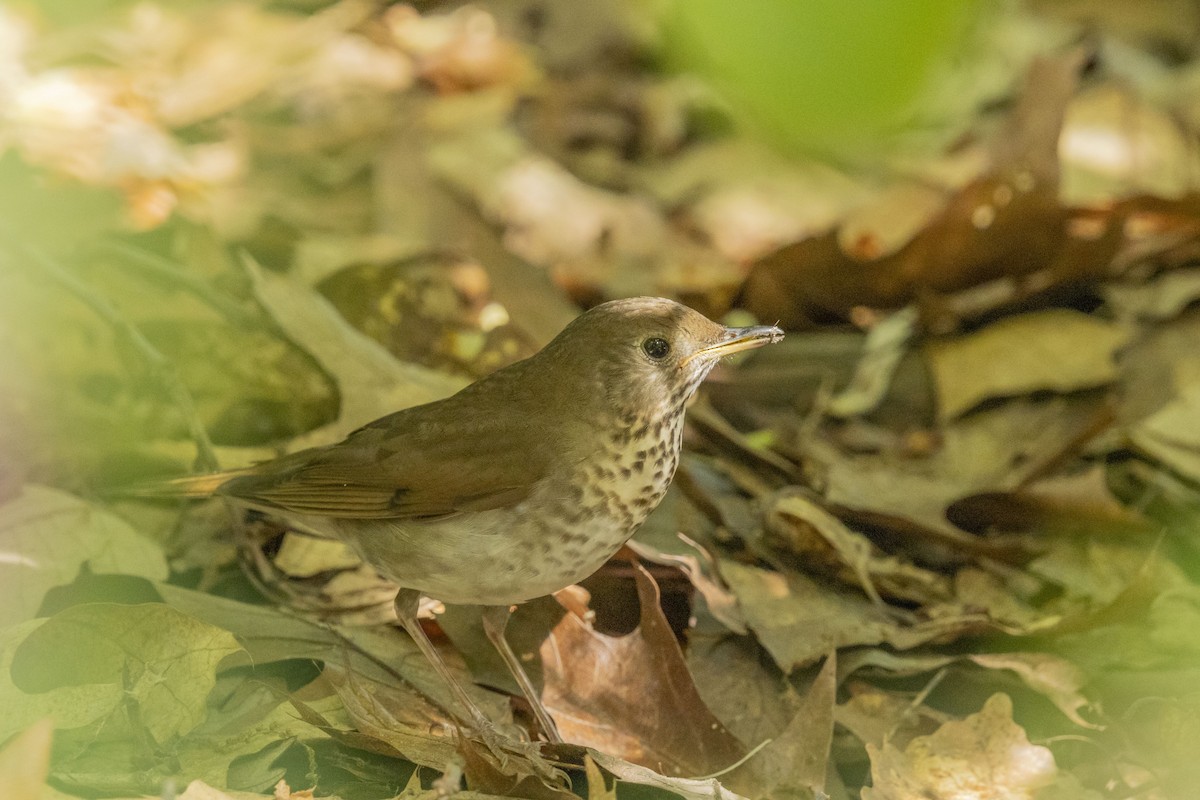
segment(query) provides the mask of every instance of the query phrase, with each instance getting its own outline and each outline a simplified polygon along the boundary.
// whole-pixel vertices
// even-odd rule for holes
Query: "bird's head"
[[[621,409],[677,408],[683,405],[719,360],[727,355],[781,340],[784,332],[773,326],[734,328],[721,325],[685,306],[665,298],[641,297],[610,301],[590,309],[567,326],[544,351],[551,359],[569,362],[569,369],[601,396],[582,400],[602,400]]]

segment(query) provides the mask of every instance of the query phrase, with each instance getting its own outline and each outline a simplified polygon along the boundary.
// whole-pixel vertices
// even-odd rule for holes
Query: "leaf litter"
[[[716,318],[732,313],[788,326],[785,343],[717,371],[694,410],[677,485],[631,547],[659,576],[617,560],[563,605],[518,610],[508,632],[571,746],[541,748],[586,797],[610,797],[632,785],[682,797],[1185,798],[1194,786],[1200,502],[1197,240],[1193,42],[1166,3],[1146,8],[1135,31],[1112,3],[1097,4],[1089,39],[1070,10],[999,3],[983,12],[955,73],[931,78],[908,126],[874,155],[801,156],[768,147],[702,79],[647,69],[663,20],[600,2],[586,32],[550,3],[397,6],[222,3],[201,11],[122,2],[85,17],[0,8],[3,173],[22,197],[0,234],[0,453],[0,780],[11,797],[345,798],[565,796],[539,779],[532,748],[498,764],[457,727],[449,694],[392,620],[389,586],[342,548],[212,509],[148,509],[104,494],[125,479],[184,473],[197,451],[229,468],[326,441],[384,413],[444,396],[545,343],[579,307],[634,292],[677,296]],[[464,611],[429,604],[425,625],[487,715],[518,737],[527,714]]]

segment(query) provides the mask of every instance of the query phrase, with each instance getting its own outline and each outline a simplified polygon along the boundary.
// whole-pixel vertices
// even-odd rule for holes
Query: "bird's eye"
[[[666,357],[670,351],[670,345],[664,338],[654,337],[646,340],[642,345],[642,349],[651,359],[660,360]]]

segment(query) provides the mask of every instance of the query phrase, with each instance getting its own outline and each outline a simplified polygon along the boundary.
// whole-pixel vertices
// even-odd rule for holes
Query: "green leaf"
[[[47,590],[72,582],[85,562],[94,573],[117,573],[140,576],[157,581],[167,578],[168,566],[163,552],[153,541],[139,534],[123,520],[65,492],[42,486],[28,485],[12,500],[0,507],[0,628],[34,617]]]
[[[46,716],[53,719],[58,730],[83,726],[107,715],[122,701],[122,690],[119,685],[108,683],[95,683],[80,685],[68,685],[36,693],[27,692],[13,683],[12,670],[15,653],[28,637],[46,624],[49,620],[32,620],[0,631],[0,710],[0,742]]]
[[[71,607],[29,633],[14,654],[11,670],[15,682],[29,693],[50,692],[66,687],[103,686],[136,703],[142,724],[157,742],[186,733],[204,720],[206,698],[215,684],[217,663],[241,648],[230,633],[183,614],[165,604],[134,605],[96,604]],[[103,692],[100,697],[109,702],[111,696]]]

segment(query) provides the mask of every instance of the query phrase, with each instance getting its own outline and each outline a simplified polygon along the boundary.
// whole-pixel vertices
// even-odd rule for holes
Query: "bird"
[[[528,700],[548,741],[562,741],[503,632],[512,605],[558,591],[591,575],[629,539],[664,496],[680,461],[686,404],[713,367],[726,355],[780,341],[784,333],[776,326],[726,327],[675,301],[652,296],[607,301],[579,315],[539,352],[478,380],[448,398],[394,412],[353,431],[343,441],[290,454],[246,468],[176,479],[161,485],[171,497],[223,497],[239,507],[267,514],[303,532],[347,542],[366,563],[399,587],[394,604],[398,620],[481,731],[490,724],[450,672],[416,618],[421,596],[448,603],[486,606],[483,626]]]

